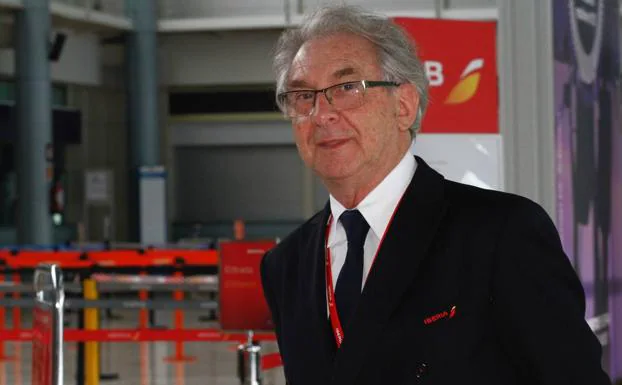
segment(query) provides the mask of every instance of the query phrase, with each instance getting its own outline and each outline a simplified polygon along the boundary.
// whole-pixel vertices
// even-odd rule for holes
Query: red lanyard
[[[328,239],[333,218],[331,213],[326,227],[325,242],[325,275],[327,298],[331,324],[338,349],[343,342],[344,332],[339,318],[335,300],[333,280],[332,276],[331,257],[330,250],[328,246]],[[373,258],[370,270],[374,263],[395,215],[403,197],[403,194],[395,208],[389,221]]]
[[[334,297],[334,290],[332,274],[330,249],[328,247],[328,242],[329,230],[332,223],[332,214],[326,227],[325,258],[326,279],[327,298],[330,316],[330,319],[332,328],[338,349],[340,347],[344,337],[343,329],[339,318]]]

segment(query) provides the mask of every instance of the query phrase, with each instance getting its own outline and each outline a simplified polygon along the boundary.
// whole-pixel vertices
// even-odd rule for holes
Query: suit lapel
[[[336,355],[334,374],[332,384],[353,384],[369,350],[379,336],[393,309],[398,306],[403,294],[415,278],[419,264],[425,258],[429,245],[433,239],[447,206],[443,196],[443,177],[432,169],[421,159],[417,157],[418,166],[413,180],[407,189],[385,237],[369,275],[349,331]]]
[[[335,350],[333,337],[327,316],[325,269],[325,237],[326,225],[331,211],[328,203],[321,214],[313,224],[305,249],[300,252],[307,254],[305,259],[308,263],[303,264],[307,273],[301,272],[301,276],[305,276],[310,271],[312,272],[312,277],[310,282],[312,311],[308,321],[312,323],[312,329],[317,333],[312,333],[307,337],[311,337],[309,343],[306,348],[318,349],[317,354],[311,354],[318,359],[319,366],[310,366],[317,368],[325,368],[325,373],[327,377],[332,373],[333,361]]]

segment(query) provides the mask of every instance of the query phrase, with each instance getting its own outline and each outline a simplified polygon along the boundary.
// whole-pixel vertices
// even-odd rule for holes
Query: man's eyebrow
[[[346,67],[336,71],[333,73],[333,77],[337,78],[341,78],[347,76],[355,74],[357,71],[352,67]]]
[[[296,80],[296,79],[287,83],[287,88],[290,89],[294,88],[303,89],[312,89],[312,88],[306,81],[302,80]]]
[[[311,85],[304,80],[300,79],[294,79],[287,83],[288,89],[296,88],[301,89],[314,89]],[[339,79],[346,76],[352,75],[357,73],[357,70],[353,67],[345,67],[334,72],[332,77]]]

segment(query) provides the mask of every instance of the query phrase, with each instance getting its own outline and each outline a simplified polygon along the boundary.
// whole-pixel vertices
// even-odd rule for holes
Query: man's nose
[[[336,111],[332,104],[330,103],[326,94],[324,93],[318,93],[315,102],[315,104],[312,115],[312,119],[316,120],[317,123],[323,123],[328,120],[332,119],[336,119],[337,116]]]

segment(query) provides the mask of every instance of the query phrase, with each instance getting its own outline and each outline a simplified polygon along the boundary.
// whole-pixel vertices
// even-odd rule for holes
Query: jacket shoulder
[[[445,182],[445,194],[450,203],[455,206],[466,206],[480,208],[484,207],[495,210],[501,209],[511,211],[519,210],[536,211],[544,211],[541,205],[526,197],[511,193],[477,187],[447,180]]]
[[[304,223],[295,229],[267,253],[264,257],[265,263],[272,265],[283,263],[285,259],[293,255],[296,255],[298,250],[311,240],[314,235],[314,230],[316,230],[318,225],[320,227],[324,211],[318,212]]]

